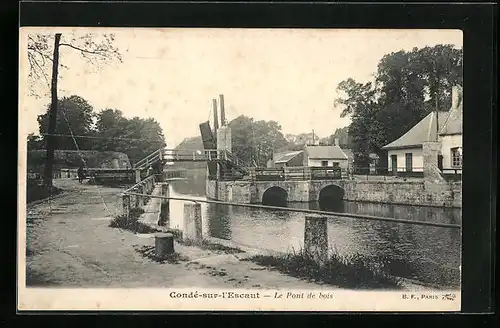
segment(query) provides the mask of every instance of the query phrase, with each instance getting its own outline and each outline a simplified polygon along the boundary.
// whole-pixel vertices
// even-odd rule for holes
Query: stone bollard
[[[202,241],[202,227],[201,208],[201,204],[195,203],[185,203],[184,206],[183,234],[183,239],[187,240]]]
[[[126,194],[122,194],[123,212],[123,214],[127,217],[129,217],[130,207],[130,195]]]
[[[305,220],[304,241],[304,246],[306,253],[313,257],[313,259],[321,264],[325,263],[328,258],[328,243],[327,222],[327,218],[323,217],[316,217],[306,216]]]
[[[156,258],[160,260],[164,259],[167,255],[170,255],[174,253],[174,238],[173,234],[169,233],[159,233],[155,234],[155,254]]]
[[[165,224],[169,219],[170,208],[169,205],[169,199],[162,199],[161,201],[160,220],[159,225],[164,226]],[[161,195],[167,197],[169,197],[169,184],[164,182],[161,186],[162,190],[161,191]]]

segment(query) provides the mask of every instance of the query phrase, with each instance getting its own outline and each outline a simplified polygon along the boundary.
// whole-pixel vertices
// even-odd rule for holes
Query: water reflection
[[[461,244],[460,229],[454,229],[335,217],[328,219],[328,233],[330,246],[343,255],[350,255],[360,253],[376,260],[385,262],[395,275],[448,286],[459,286],[460,281],[459,272]],[[204,235],[229,240],[237,244],[263,249],[279,251],[288,251],[300,249],[303,244],[305,213],[230,206],[215,204],[202,204]],[[395,218],[400,219],[461,224],[461,210],[424,207],[341,201],[332,211],[363,214]],[[195,177],[187,182],[177,181],[172,184],[171,194],[193,195],[202,198],[204,194],[204,178]],[[171,223],[182,227],[183,203],[172,201],[171,206]],[[295,208],[324,209],[317,203],[288,203],[287,206]],[[194,180],[203,185],[192,186]]]

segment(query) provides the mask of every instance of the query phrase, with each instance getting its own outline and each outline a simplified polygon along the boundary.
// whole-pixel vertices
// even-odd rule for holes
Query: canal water
[[[460,286],[461,241],[460,229],[382,222],[356,219],[331,217],[328,221],[328,234],[330,247],[339,254],[345,256],[360,254],[374,261],[385,263],[390,273],[394,275],[446,288]],[[303,244],[305,213],[301,213],[202,203],[203,235],[229,240],[235,244],[260,249],[275,251],[298,251]],[[461,224],[461,210],[416,206],[407,206],[345,201],[335,210],[350,213],[365,214],[402,219],[457,224]],[[205,199],[205,170],[198,170],[190,173],[185,181],[176,181],[171,184],[171,196],[186,196]],[[170,201],[170,228],[182,228],[183,201]],[[288,207],[320,209],[318,203],[287,203]]]

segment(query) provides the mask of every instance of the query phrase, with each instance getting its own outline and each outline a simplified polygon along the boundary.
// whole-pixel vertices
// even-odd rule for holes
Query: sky
[[[97,69],[92,66],[74,49],[61,47],[61,64],[67,67],[61,69],[58,84],[59,96],[79,95],[88,101],[96,112],[106,108],[120,109],[126,117],[155,118],[162,126],[168,147],[174,147],[188,137],[198,136],[200,123],[212,118],[212,100],[223,93],[228,122],[242,114],[258,120],[274,120],[280,123],[284,134],[314,133],[324,138],[339,128],[349,125],[349,118],[340,118],[341,108],[333,106],[338,95],[336,88],[341,81],[351,77],[359,82],[372,81],[380,58],[392,52],[442,44],[451,44],[462,47],[462,32],[458,30],[387,30],[321,29],[205,29],[185,28],[181,29],[111,28],[22,28],[20,35],[20,134],[38,133],[37,116],[45,111],[50,102],[48,85],[43,81],[33,85],[27,82],[28,70],[26,45],[28,34],[63,32],[62,40],[68,40],[70,36],[77,37],[85,33],[114,33],[115,45],[122,53],[123,63],[115,62]],[[34,91],[39,97],[28,96],[27,89]],[[50,77],[49,66],[46,73]]]

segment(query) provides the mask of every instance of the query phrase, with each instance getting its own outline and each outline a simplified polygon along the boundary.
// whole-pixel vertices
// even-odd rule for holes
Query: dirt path
[[[83,184],[81,186],[76,180],[60,179],[53,181],[55,185],[65,191],[50,202],[45,201],[28,207],[27,242],[27,286],[92,287],[156,287],[245,288],[321,288],[321,285],[304,281],[278,273],[244,260],[241,254],[227,254],[220,251],[212,251],[176,244],[176,250],[182,256],[177,263],[157,263],[144,256],[144,251],[150,251],[154,246],[154,239],[149,235],[136,235],[131,232],[108,227],[110,220],[121,208],[119,196],[121,189]]]

